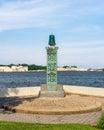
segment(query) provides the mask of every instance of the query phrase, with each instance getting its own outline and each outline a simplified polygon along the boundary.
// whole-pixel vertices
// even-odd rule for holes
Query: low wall
[[[40,87],[36,86],[38,87],[22,87],[18,88],[20,87],[14,88],[0,88],[0,97],[11,97],[18,96],[16,97],[21,96],[34,96],[32,95],[37,96],[38,96],[40,89]]]
[[[18,96],[16,97],[21,96],[38,96],[39,92],[41,88],[38,86],[34,87],[22,87],[18,88],[20,87],[16,88],[0,88],[0,97],[11,97]],[[70,94],[71,93],[85,95],[89,95],[93,96],[104,97],[104,88],[98,88],[81,86],[75,86],[67,85],[63,85],[63,88],[65,92]]]
[[[94,96],[104,97],[104,88],[97,88],[93,87],[81,86],[75,86],[67,85],[63,85],[64,90],[65,92],[70,94],[70,93],[84,95],[88,95],[91,96],[89,95]]]

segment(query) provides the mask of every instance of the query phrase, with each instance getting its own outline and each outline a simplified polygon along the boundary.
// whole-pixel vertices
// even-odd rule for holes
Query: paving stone
[[[15,113],[8,111],[3,110],[5,109],[0,109],[0,120],[3,121],[9,121],[22,122],[37,123],[48,123],[53,124],[53,123],[55,124],[60,123],[64,124],[65,123],[76,123],[87,124],[96,125],[97,122],[99,117],[101,116],[102,112],[104,112],[104,109],[101,111],[89,112],[81,114],[80,113],[67,115],[68,114],[63,115],[65,114],[57,115],[58,114],[54,115],[49,115],[35,114],[31,114],[19,113]],[[89,97],[88,96],[89,100],[96,99],[94,100],[98,101],[102,103],[102,108],[104,108],[104,102],[104,98],[93,97]],[[4,105],[4,102],[14,101],[14,99],[12,98],[8,99],[4,99],[6,100],[4,101],[3,99],[2,102],[1,107],[3,103]],[[72,97],[67,96],[67,98],[77,97],[77,99],[79,99],[77,95],[72,95]],[[20,99],[23,101],[27,100],[27,98],[25,99]],[[35,98],[30,98],[32,102],[32,100]],[[19,100],[21,100],[16,98],[15,100]],[[80,97],[83,98],[83,97],[84,96]],[[0,99],[0,103],[1,103],[1,101]],[[72,106],[74,106],[73,104]]]

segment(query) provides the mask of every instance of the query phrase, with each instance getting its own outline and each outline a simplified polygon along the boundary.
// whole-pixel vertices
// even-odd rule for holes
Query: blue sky
[[[6,64],[15,63],[13,64],[23,63],[43,65],[46,65],[46,52],[45,48],[48,44],[48,38],[50,34],[54,34],[56,38],[56,43],[59,48],[58,53],[58,66],[71,65],[75,65],[81,68],[104,68],[104,59],[103,61],[104,53],[104,0],[0,0],[0,64]]]

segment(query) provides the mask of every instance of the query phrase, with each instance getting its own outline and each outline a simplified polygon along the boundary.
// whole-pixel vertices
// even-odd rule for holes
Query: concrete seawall
[[[9,88],[0,88],[0,97],[13,97],[17,96],[15,97],[24,96],[38,96],[40,89],[41,89],[40,86],[36,86],[34,87],[25,87]],[[63,85],[63,88],[66,93],[69,94],[74,93],[72,94],[77,94],[84,95],[93,96],[104,97],[104,88],[98,88],[83,86],[75,86],[67,85]]]
[[[84,95],[93,96],[104,97],[104,88],[97,88],[93,87],[81,86],[75,86],[67,85],[63,85],[64,90],[65,92],[70,94],[70,93]]]
[[[38,96],[40,89],[40,87],[38,86],[34,87],[24,87],[10,88],[0,88],[0,97],[12,97],[17,96],[15,97],[24,96],[34,96],[32,95],[37,96]]]

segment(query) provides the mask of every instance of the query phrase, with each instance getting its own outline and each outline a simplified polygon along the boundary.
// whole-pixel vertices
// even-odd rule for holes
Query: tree
[[[28,70],[46,70],[46,66],[34,65],[33,63],[32,65],[28,65]]]
[[[63,66],[63,68],[69,68],[69,66],[65,65],[67,66]]]
[[[73,68],[77,68],[77,66],[70,66]]]

